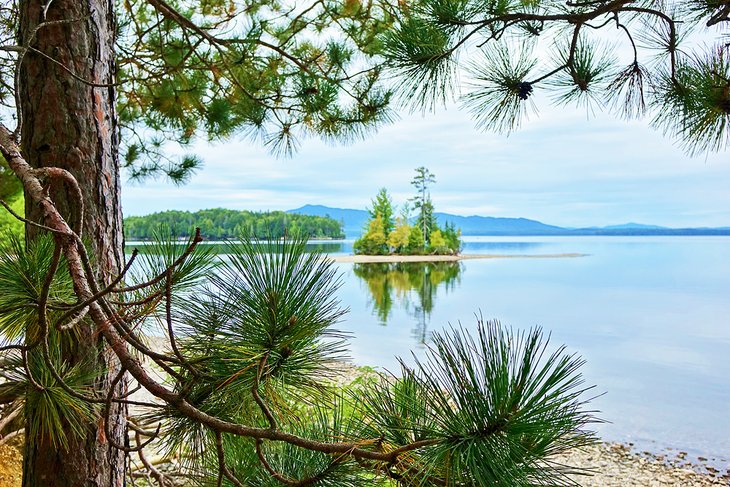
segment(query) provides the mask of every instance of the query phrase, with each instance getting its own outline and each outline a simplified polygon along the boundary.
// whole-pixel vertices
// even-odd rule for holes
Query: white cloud
[[[466,214],[525,217],[565,226],[602,225],[637,220],[666,226],[730,226],[730,164],[724,154],[702,158],[688,158],[665,137],[649,128],[647,121],[623,122],[603,113],[587,120],[584,112],[549,107],[538,117],[510,136],[479,132],[466,112],[451,107],[433,114],[404,114],[401,119],[369,139],[345,146],[331,146],[315,140],[305,141],[292,159],[275,159],[262,148],[246,141],[195,145],[195,150],[207,163],[188,185],[177,188],[159,181],[124,187],[125,214],[140,214],[167,209],[196,209],[219,206],[256,210],[293,208],[309,203],[340,207],[364,208],[380,187],[387,187],[397,204],[404,201],[414,192],[410,184],[415,166],[426,165],[437,177],[431,192],[438,211]]]

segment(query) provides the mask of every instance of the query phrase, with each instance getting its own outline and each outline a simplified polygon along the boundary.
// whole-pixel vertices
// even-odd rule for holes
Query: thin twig
[[[28,50],[52,62],[60,67],[75,79],[80,82],[88,86],[96,88],[110,88],[124,85],[126,81],[120,81],[109,83],[98,83],[90,81],[76,74],[69,68],[66,65],[45,53],[33,47],[29,47]]]
[[[4,200],[0,199],[0,203],[13,217],[22,222],[28,225],[33,226],[52,233],[58,234],[62,234],[66,235],[66,233],[47,226],[27,219],[21,216],[14,211]]]
[[[168,267],[165,283],[165,317],[168,333],[168,338],[174,354],[185,368],[196,378],[200,378],[200,375],[195,367],[190,364],[181,353],[178,348],[173,327],[172,312],[172,269]]]
[[[67,319],[77,311],[83,309],[88,309],[88,305],[92,302],[95,301],[112,292],[114,288],[124,277],[131,267],[138,254],[138,250],[134,249],[130,258],[124,268],[112,282],[104,289],[87,300],[77,304],[72,307],[57,320],[55,324],[56,328],[61,329],[68,329],[61,324]]]
[[[2,431],[7,425],[11,422],[23,411],[23,407],[22,403],[18,401],[10,407],[11,410],[12,411],[5,416],[1,418],[0,423],[0,439],[3,438]]]
[[[1,438],[0,439],[0,446],[1,446],[8,442],[12,439],[25,433],[25,429],[23,428],[19,428],[21,429],[16,430]]]
[[[262,449],[262,445],[263,441],[257,438],[255,441],[255,447],[256,453],[260,463],[269,474],[278,481],[287,485],[298,485],[297,481],[290,479],[274,469],[265,457]]]
[[[258,391],[259,387],[259,383],[262,373],[267,361],[268,353],[260,359],[251,389],[252,396],[267,419],[272,430],[277,430],[277,423],[276,419],[267,405],[260,396]]]
[[[142,463],[149,472],[155,479],[161,487],[165,487],[167,484],[167,480],[164,474],[152,465],[147,459],[142,449],[137,451],[137,453],[139,458]],[[135,432],[135,438],[138,443],[141,441],[140,434],[139,432]]]
[[[219,485],[222,478],[221,474],[223,475],[237,487],[244,487],[242,483],[236,478],[226,465],[225,460],[225,455],[222,442],[222,436],[221,432],[217,431],[215,432],[216,438],[216,446],[219,469],[219,473],[218,480]]]
[[[195,249],[199,243],[203,241],[203,239],[200,233],[200,228],[195,228],[195,234],[191,242],[185,250],[173,263],[168,266],[168,268],[173,269],[181,264]],[[154,278],[146,282],[131,286],[115,289],[114,290],[115,293],[120,293],[134,291],[150,287],[160,282],[167,277],[167,268],[166,270]]]

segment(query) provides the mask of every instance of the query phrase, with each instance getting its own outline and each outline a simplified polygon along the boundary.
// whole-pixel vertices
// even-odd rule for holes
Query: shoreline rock
[[[668,459],[665,455],[633,451],[631,445],[616,443],[601,443],[586,448],[573,450],[559,459],[570,465],[580,465],[590,469],[591,476],[570,476],[574,480],[584,487],[689,487],[724,486],[730,485],[730,471],[721,472],[708,465],[684,463],[680,453],[675,459]]]

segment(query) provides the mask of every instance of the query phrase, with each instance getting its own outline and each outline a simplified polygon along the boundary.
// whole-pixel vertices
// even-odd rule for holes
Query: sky
[[[245,210],[289,210],[311,203],[342,208],[365,209],[380,188],[385,186],[398,206],[415,194],[410,182],[418,166],[426,166],[437,178],[430,192],[436,211],[468,216],[523,217],[565,227],[600,226],[633,222],[674,227],[711,227],[730,226],[730,159],[726,153],[690,157],[668,137],[650,127],[647,120],[626,122],[606,113],[590,114],[585,108],[557,108],[540,101],[540,112],[510,136],[479,130],[468,113],[455,105],[428,114],[402,112],[397,120],[361,142],[343,145],[329,145],[314,139],[304,141],[292,158],[276,158],[250,140],[236,139],[213,143],[198,141],[190,150],[203,158],[205,165],[186,185],[177,187],[163,181],[123,184],[124,216],[141,215],[170,209],[191,210],[220,207]]]

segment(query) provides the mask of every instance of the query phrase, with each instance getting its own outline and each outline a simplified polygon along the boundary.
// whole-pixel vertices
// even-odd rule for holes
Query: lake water
[[[588,361],[582,370],[587,382],[605,394],[591,403],[609,423],[595,426],[604,439],[636,443],[638,448],[656,451],[671,448],[689,452],[690,456],[707,456],[714,465],[727,468],[730,455],[730,237],[475,237],[468,239],[463,253],[528,255],[571,253],[587,254],[573,258],[468,260],[456,265],[456,269],[424,269],[412,271],[391,267],[386,274],[363,265],[337,264],[344,277],[339,297],[351,310],[340,327],[352,333],[351,352],[355,363],[398,370],[396,356],[409,358],[411,349],[420,354],[431,333],[456,322],[473,329],[476,313],[518,329],[541,326],[555,345],[564,344]],[[322,244],[334,254],[351,252],[351,242]]]
[[[596,394],[605,393],[590,404],[607,423],[594,426],[603,439],[634,443],[640,450],[662,451],[668,448],[689,452],[689,458],[706,457],[715,467],[727,470],[730,456],[730,237],[467,237],[463,253],[526,255],[577,253],[585,256],[566,258],[522,258],[470,260],[455,264],[397,266],[337,264],[344,280],[338,296],[350,311],[339,327],[351,333],[351,355],[355,363],[398,371],[398,355],[411,363],[410,353],[422,354],[431,334],[453,323],[474,329],[477,313],[517,329],[541,326],[555,347],[562,344],[588,361],[582,370],[587,383],[596,385]],[[352,241],[321,241],[309,246],[334,255],[352,253]]]

